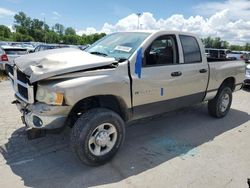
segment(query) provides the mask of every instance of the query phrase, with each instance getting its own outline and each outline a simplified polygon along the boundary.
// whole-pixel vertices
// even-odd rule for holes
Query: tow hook
[[[17,100],[15,100],[10,103],[12,104],[19,104],[21,103]]]

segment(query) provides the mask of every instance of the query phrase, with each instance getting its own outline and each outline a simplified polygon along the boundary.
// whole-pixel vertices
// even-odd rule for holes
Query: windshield
[[[86,49],[85,51],[90,53],[93,54],[111,57],[113,57],[117,60],[121,60],[128,59],[140,45],[149,35],[149,33],[124,32],[122,33],[115,33],[107,36],[99,40],[95,43]]]

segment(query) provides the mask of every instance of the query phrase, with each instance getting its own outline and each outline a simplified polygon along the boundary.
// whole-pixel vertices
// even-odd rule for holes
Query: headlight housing
[[[47,89],[40,86],[39,85],[36,93],[36,100],[40,101],[38,102],[43,102],[47,104],[56,105],[62,105],[64,98],[63,93],[51,91]]]

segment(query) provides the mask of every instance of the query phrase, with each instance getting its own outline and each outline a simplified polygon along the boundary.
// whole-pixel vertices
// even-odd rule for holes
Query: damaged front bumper
[[[23,114],[22,119],[23,123],[29,128],[44,129],[55,129],[63,127],[65,123],[70,110],[70,106],[59,106],[49,105],[42,103],[27,104],[19,99],[13,102],[15,103],[20,112]]]

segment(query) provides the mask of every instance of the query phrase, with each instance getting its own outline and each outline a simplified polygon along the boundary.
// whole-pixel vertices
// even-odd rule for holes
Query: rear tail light
[[[1,61],[8,61],[8,58],[6,54],[3,54],[1,57]]]
[[[241,54],[240,59],[244,59],[244,56],[242,55]]]

